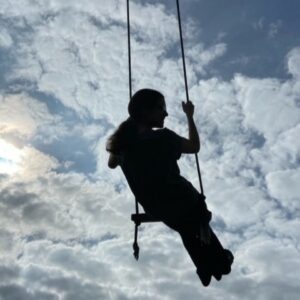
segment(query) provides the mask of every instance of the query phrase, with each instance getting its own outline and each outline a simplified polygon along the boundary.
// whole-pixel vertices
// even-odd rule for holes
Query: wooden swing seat
[[[137,224],[145,223],[156,222],[161,222],[162,220],[158,218],[156,218],[152,216],[145,213],[140,213],[136,214],[132,214],[131,216],[131,220],[133,221]]]

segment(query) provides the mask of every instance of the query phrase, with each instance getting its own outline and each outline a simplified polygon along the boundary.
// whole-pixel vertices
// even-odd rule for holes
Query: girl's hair
[[[115,132],[108,138],[106,146],[107,151],[117,155],[123,151],[127,149],[134,144],[138,137],[138,124],[143,122],[143,119],[146,114],[152,110],[159,104],[163,101],[164,97],[161,93],[155,90],[149,89],[141,89],[134,94],[131,99],[129,103],[128,108],[129,118],[121,123]]]

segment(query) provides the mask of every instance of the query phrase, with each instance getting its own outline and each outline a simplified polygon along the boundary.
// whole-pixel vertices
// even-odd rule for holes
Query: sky
[[[120,169],[110,170],[107,165],[108,153],[104,150],[107,138],[127,116],[128,84],[126,1],[116,0],[61,1],[57,0],[0,0],[0,280],[0,300],[7,300],[128,300],[238,299],[277,300],[296,300],[300,292],[300,200],[300,34],[300,2],[296,0],[229,0],[188,0],[180,1],[190,97],[196,107],[194,117],[201,139],[200,162],[207,205],[213,214],[212,226],[224,246],[232,251],[235,257],[231,274],[218,282],[214,280],[208,288],[203,287],[177,233],[160,223],[141,225],[139,239],[141,251],[138,263],[132,256],[133,228],[129,217],[134,210],[134,198]],[[160,90],[165,96],[169,115],[164,125],[184,137],[188,136],[187,121],[180,105],[185,96],[175,0],[131,0],[133,91],[146,87]],[[186,154],[178,161],[182,174],[198,188],[195,156]]]

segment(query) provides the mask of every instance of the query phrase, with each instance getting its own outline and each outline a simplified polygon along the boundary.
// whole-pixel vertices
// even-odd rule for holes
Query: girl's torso
[[[131,189],[138,201],[144,206],[150,205],[152,206],[156,204],[161,206],[164,203],[173,203],[178,199],[195,199],[198,195],[197,190],[193,187],[191,183],[181,176],[177,161],[180,157],[182,152],[181,148],[182,142],[182,138],[174,132],[166,128],[140,134],[139,138],[134,146],[124,152],[121,167]]]

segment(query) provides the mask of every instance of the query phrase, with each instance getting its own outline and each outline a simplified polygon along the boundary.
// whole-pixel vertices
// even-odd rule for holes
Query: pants
[[[214,273],[215,271],[222,270],[221,272],[224,274],[225,270],[223,272],[223,266],[225,262],[226,257],[224,257],[224,249],[216,236],[208,225],[208,230],[210,230],[211,237],[209,245],[204,245],[199,238],[198,234],[199,230],[198,229],[197,224],[189,224],[184,226],[177,230],[182,238],[182,241],[193,262],[197,269],[210,269]]]
[[[207,208],[205,201],[205,196],[199,194],[197,201],[186,203],[193,203],[190,205],[186,205],[181,211],[178,208],[173,210],[171,204],[167,210],[158,210],[153,212],[144,210],[149,214],[160,218],[166,225],[180,234],[183,244],[190,256],[197,270],[207,271],[212,274],[227,274],[230,272],[233,259],[232,253],[228,250],[224,249],[217,237],[210,227],[209,223],[211,219],[211,213]],[[206,226],[210,232],[211,237],[209,245],[203,245],[202,241],[200,238],[200,227]]]
[[[214,254],[216,255],[224,249],[215,235],[209,227],[209,223],[211,219],[211,212],[207,208],[205,201],[205,197],[199,194],[199,200],[195,208],[194,206],[187,215],[182,215],[181,218],[176,219],[172,219],[172,215],[166,217],[163,221],[166,225],[179,233],[181,237],[182,241],[194,264],[198,268],[202,268],[211,263],[210,258]],[[207,246],[203,245],[200,236],[200,230],[201,226],[206,226],[210,230],[211,238],[211,242],[214,247]]]

